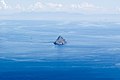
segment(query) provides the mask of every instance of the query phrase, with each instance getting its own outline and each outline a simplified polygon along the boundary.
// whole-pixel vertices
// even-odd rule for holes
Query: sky
[[[91,15],[97,15],[101,14],[99,15],[108,14],[114,14],[112,15],[120,14],[120,0],[0,0],[0,15],[6,15],[17,14],[21,14],[22,12],[22,15],[26,13],[41,13],[45,12],[47,13],[51,12],[58,13],[72,13],[76,14],[75,13]],[[4,18],[4,16],[0,16],[0,18]]]

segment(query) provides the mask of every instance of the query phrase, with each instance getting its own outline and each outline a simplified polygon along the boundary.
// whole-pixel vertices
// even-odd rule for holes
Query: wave
[[[28,68],[37,68],[41,67],[48,68],[65,68],[63,69],[68,68],[68,69],[71,68],[86,68],[99,69],[97,68],[104,69],[108,69],[113,68],[120,67],[120,63],[118,63],[114,66],[115,65],[106,65],[102,64],[104,65],[97,63],[98,64],[93,64],[93,62],[91,63],[83,63],[82,61],[82,63],[79,61],[61,61],[51,60],[53,61],[45,60],[41,60],[27,59],[22,59],[8,58],[1,58],[5,61],[10,61],[19,62],[17,63],[22,62],[26,62],[26,63],[25,67]],[[27,62],[36,63],[41,63],[38,65],[27,65]],[[66,65],[63,65],[64,64]]]
[[[115,66],[119,68],[120,68],[120,63],[116,63]]]
[[[73,22],[67,21],[63,22],[59,22],[55,25],[61,26],[63,25],[67,25]]]
[[[108,27],[104,24],[91,23],[87,23],[83,22],[84,23],[78,23],[77,25],[81,27],[98,27],[104,28]]]
[[[44,60],[31,59],[26,59],[28,58],[24,59],[22,59],[18,58],[20,59],[15,58],[5,57],[0,57],[0,59],[7,61],[5,60],[10,61],[23,62],[40,62]]]

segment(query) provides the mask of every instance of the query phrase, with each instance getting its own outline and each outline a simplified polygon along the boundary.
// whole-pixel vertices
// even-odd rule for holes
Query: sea
[[[36,20],[0,20],[0,80],[120,80],[120,22],[110,22],[105,21],[101,22],[84,21],[64,21]],[[63,45],[54,45],[53,43],[57,38],[57,37],[61,35],[67,42],[67,44]]]

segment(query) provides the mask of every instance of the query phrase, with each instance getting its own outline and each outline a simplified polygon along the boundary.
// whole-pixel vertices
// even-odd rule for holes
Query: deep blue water
[[[12,21],[0,21],[0,80],[120,80],[120,23],[116,22],[82,22],[66,21],[44,21],[26,20],[16,21],[10,20]],[[62,46],[57,46],[52,43],[53,42],[54,42],[59,35],[63,36],[67,41],[67,44]]]

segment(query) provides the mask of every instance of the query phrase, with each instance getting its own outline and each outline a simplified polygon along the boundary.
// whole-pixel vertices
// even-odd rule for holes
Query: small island
[[[59,36],[54,43],[56,45],[65,45],[67,43],[63,37],[61,36]]]

